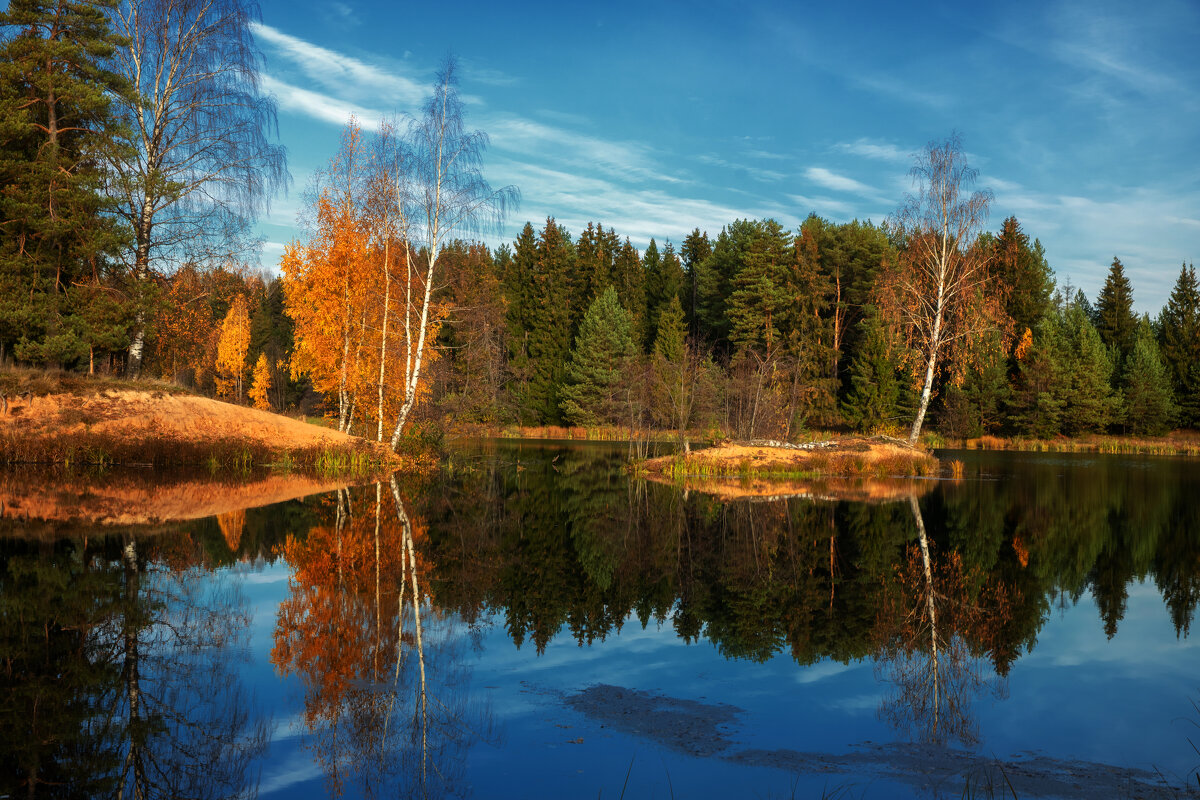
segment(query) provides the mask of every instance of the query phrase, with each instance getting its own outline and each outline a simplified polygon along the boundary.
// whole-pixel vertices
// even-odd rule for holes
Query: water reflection
[[[430,606],[422,575],[428,569],[415,542],[423,537],[421,522],[409,518],[399,485],[393,480],[385,491],[382,483],[356,490],[339,490],[332,502],[332,524],[317,524],[303,537],[288,538],[282,553],[293,569],[288,596],[279,608],[271,660],[283,675],[297,675],[303,687],[304,721],[312,750],[323,771],[329,794],[340,797],[352,786],[364,796],[436,797],[460,793],[465,751],[478,740],[492,736],[487,708],[470,700],[462,650],[472,642],[453,616]]]
[[[3,646],[0,698],[0,796],[234,798],[255,795],[256,765],[268,742],[269,723],[242,685],[239,673],[248,620],[243,596],[234,580],[217,578],[207,570],[203,552],[187,536],[165,541],[124,536],[50,543],[0,540],[0,630]]]
[[[1112,638],[1122,626],[1130,583],[1141,579],[1156,586],[1178,638],[1188,636],[1200,589],[1200,465],[1186,461],[967,457],[966,481],[874,488],[850,502],[813,491],[739,500],[628,478],[623,448],[500,445],[456,455],[439,473],[331,492],[320,499],[245,510],[221,507],[218,515],[186,524],[62,538],[62,529],[35,529],[44,539],[0,539],[0,796],[252,796],[270,724],[243,685],[241,655],[250,619],[235,570],[217,569],[241,560],[284,559],[292,572],[274,623],[271,660],[299,691],[301,733],[333,795],[438,797],[467,793],[467,754],[476,743],[494,741],[489,707],[468,692],[479,627],[498,620],[514,645],[542,652],[556,636],[596,645],[630,625],[662,625],[687,642],[709,640],[728,658],[764,661],[784,652],[798,665],[871,659],[887,694],[878,713],[914,741],[944,743],[976,741],[981,697],[1002,692],[1013,665],[1034,647],[1052,610],[1091,595],[1097,602],[1096,626]],[[114,479],[104,495],[127,491]]]

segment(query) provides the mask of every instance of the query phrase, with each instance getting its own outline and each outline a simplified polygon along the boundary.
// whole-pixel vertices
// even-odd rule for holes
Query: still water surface
[[[496,443],[459,446],[441,471],[185,523],[108,530],[86,526],[23,537],[10,508],[0,549],[0,796],[283,797],[822,797],[988,796],[1121,797],[1186,796],[1200,763],[1200,655],[1189,630],[1200,593],[1200,462],[1177,459],[948,453],[966,463],[962,482],[932,481],[876,502],[815,501],[807,497],[727,500],[628,478],[620,446]]]

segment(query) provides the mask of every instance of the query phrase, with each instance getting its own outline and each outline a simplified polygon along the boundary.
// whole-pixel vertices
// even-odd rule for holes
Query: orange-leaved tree
[[[269,400],[269,392],[271,385],[271,371],[270,364],[265,353],[260,353],[252,374],[252,381],[249,394],[255,408],[263,410],[271,410],[271,404]]]
[[[222,323],[218,345],[216,363],[218,393],[224,396],[233,396],[240,402],[243,396],[243,382],[250,339],[250,319],[245,295],[237,295]]]

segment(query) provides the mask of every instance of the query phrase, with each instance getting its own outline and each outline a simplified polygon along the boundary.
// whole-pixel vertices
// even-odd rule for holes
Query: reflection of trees
[[[376,484],[368,496],[355,497],[349,489],[338,494],[331,524],[315,526],[303,540],[291,539],[283,552],[294,570],[289,597],[281,604],[271,659],[284,674],[295,673],[304,685],[305,718],[313,749],[324,770],[331,794],[342,795],[348,781],[358,784],[367,796],[399,794],[410,796],[441,796],[458,792],[465,750],[477,735],[487,734],[487,715],[468,708],[461,649],[465,643],[453,620],[429,607],[420,575],[427,569],[414,543],[421,535],[421,525],[409,517],[397,484],[393,482],[388,510],[382,485]],[[362,500],[373,501],[373,512],[362,513]]]
[[[5,769],[0,794],[28,796],[243,797],[255,793],[250,767],[266,746],[268,728],[238,680],[236,659],[249,621],[238,586],[197,566],[199,554],[185,536],[153,541],[128,538],[88,543],[63,541],[49,547],[4,541],[3,583],[0,587],[0,625],[5,645],[4,680],[12,689],[0,710]]]
[[[608,635],[628,619],[668,621],[684,639],[708,638],[730,657],[762,659],[786,649],[798,663],[871,657],[879,644],[881,608],[908,615],[887,588],[898,571],[912,570],[912,517],[906,503],[720,502],[703,495],[630,480],[621,471],[623,452],[598,448],[522,449],[501,447],[474,464],[440,476],[438,484],[419,495],[428,530],[419,547],[439,565],[426,582],[439,607],[453,608],[470,620],[489,610],[500,616],[516,644],[532,641],[538,649],[565,630],[583,644]],[[1200,525],[1190,499],[1200,487],[1200,474],[1183,462],[1162,462],[1135,471],[1118,461],[1091,458],[1086,469],[1065,468],[1061,459],[1026,459],[1002,480],[945,484],[921,501],[934,582],[949,578],[966,605],[1004,601],[1003,612],[984,625],[938,607],[938,624],[963,639],[970,653],[986,656],[1000,677],[1033,645],[1055,598],[1078,598],[1091,591],[1110,632],[1116,629],[1129,580],[1154,576],[1179,632],[1186,633],[1200,590]]]
[[[918,546],[909,549],[909,559],[900,565],[880,608],[880,646],[876,667],[894,688],[880,708],[880,715],[924,741],[941,743],[954,738],[970,745],[979,738],[971,709],[972,698],[989,683],[989,672],[980,656],[990,648],[1007,615],[1009,605],[1003,589],[986,587],[983,593],[972,593],[970,575],[965,573],[960,555],[953,551],[935,566],[923,516],[916,497],[908,500],[918,536]]]

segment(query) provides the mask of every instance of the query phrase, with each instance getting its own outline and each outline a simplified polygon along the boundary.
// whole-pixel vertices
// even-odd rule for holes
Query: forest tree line
[[[1156,433],[1200,423],[1200,292],[1193,267],[1184,265],[1167,305],[1154,318],[1133,313],[1132,288],[1117,258],[1096,301],[1055,277],[1042,247],[1013,216],[987,232],[988,193],[965,194],[974,180],[956,138],[931,146],[913,168],[922,190],[885,223],[837,223],[812,215],[793,231],[774,220],[734,219],[712,235],[697,228],[677,242],[653,239],[643,249],[599,222],[572,233],[552,218],[494,249],[478,241],[518,198],[514,186],[493,190],[481,176],[486,135],[466,129],[452,61],[444,68],[423,115],[366,132],[351,120],[339,150],[306,190],[301,239],[286,246],[279,278],[251,272],[253,220],[287,179],[283,150],[268,140],[275,106],[258,88],[259,56],[249,31],[254,14],[239,0],[214,3],[110,0],[45,4],[16,0],[0,16],[0,361],[159,377],[262,408],[324,410],[345,430],[392,442],[411,418],[446,424],[610,426],[756,438],[795,438],[811,428],[877,431],[919,430],[926,411],[947,436]],[[944,189],[963,212],[945,264],[925,258],[941,240],[919,202]],[[149,63],[185,77],[165,85],[135,65]],[[199,35],[175,42],[170,35],[189,20]]]

